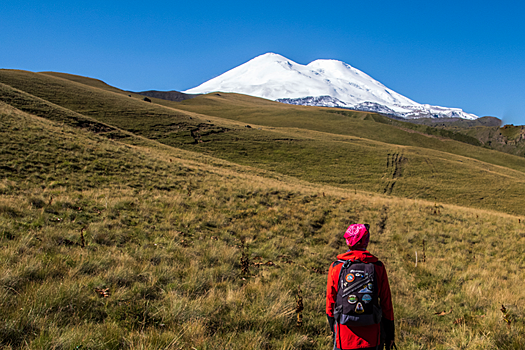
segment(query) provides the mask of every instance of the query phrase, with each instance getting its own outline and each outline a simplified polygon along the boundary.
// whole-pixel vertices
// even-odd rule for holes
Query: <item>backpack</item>
[[[381,323],[382,312],[378,300],[378,285],[375,272],[375,264],[381,264],[380,262],[374,263],[364,263],[358,260],[354,261],[347,260],[343,261],[340,260],[334,263],[334,267],[342,263],[343,265],[340,271],[338,282],[338,288],[334,312],[334,317],[337,323],[349,326],[366,326]]]

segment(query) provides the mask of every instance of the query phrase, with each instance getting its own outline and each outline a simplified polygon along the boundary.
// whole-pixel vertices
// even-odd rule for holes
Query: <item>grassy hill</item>
[[[525,213],[520,201],[524,193],[524,182],[525,159],[445,138],[432,136],[404,127],[397,122],[393,125],[386,124],[385,117],[369,113],[286,105],[241,95],[225,94],[201,96],[179,103],[151,98],[154,103],[143,102],[142,97],[112,88],[96,80],[73,76],[1,70],[0,81],[5,84],[4,89],[13,89],[29,98],[38,98],[106,125],[172,146],[255,167],[299,178],[307,181],[407,198],[418,198],[520,214]],[[8,99],[5,92],[2,98],[6,102],[27,112],[33,113],[27,100]]]
[[[423,119],[410,121],[413,123],[425,125],[437,130],[448,133],[462,134],[468,137],[478,140],[480,144],[485,147],[507,153],[521,156],[525,156],[525,126],[521,126],[507,125],[501,126],[502,122],[500,119],[493,117],[484,117],[471,121],[454,119],[450,120],[443,120]]]
[[[523,279],[525,236],[521,187],[524,164],[520,158],[453,141],[437,139],[376,122],[370,114],[349,115],[322,109],[295,108],[285,112],[269,102],[250,99],[235,95],[227,96],[229,112],[221,116],[207,112],[148,103],[136,96],[76,77],[75,82],[52,75],[0,70],[0,313],[5,321],[0,324],[0,348],[15,349],[329,349],[331,341],[323,308],[327,266],[345,249],[342,234],[349,223],[370,223],[372,232],[370,250],[386,264],[393,293],[399,349],[524,349],[525,313]],[[296,125],[271,125],[290,122],[273,118],[271,110],[298,120]],[[221,96],[202,96],[182,103],[216,103]],[[263,114],[257,124],[250,108],[259,103]],[[327,119],[347,129],[337,131],[323,124]],[[298,324],[297,300],[303,300],[302,322]],[[238,98],[242,114],[230,106]]]

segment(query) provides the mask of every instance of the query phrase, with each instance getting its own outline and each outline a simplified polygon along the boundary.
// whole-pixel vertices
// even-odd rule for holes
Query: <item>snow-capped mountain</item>
[[[275,53],[266,53],[196,87],[183,92],[190,94],[217,92],[232,92],[259,97],[290,104],[347,108],[364,111],[369,111],[407,118],[433,117],[437,118],[450,117],[469,119],[477,119],[476,115],[466,113],[458,108],[450,108],[420,104],[386,87],[366,74],[341,61],[324,59],[316,60],[306,65],[301,65]]]

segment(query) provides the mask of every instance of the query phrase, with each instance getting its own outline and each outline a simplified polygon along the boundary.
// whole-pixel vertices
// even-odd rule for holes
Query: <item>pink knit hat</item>
[[[364,249],[368,246],[369,240],[369,231],[366,225],[360,224],[353,224],[349,226],[344,235],[347,245],[351,247],[356,246],[359,241],[363,239],[359,247]]]

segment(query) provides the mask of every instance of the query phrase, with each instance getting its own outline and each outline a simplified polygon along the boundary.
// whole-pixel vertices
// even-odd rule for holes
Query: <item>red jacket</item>
[[[369,326],[351,327],[336,324],[336,334],[341,334],[336,337],[336,348],[341,349],[359,349],[363,348],[374,347],[379,344],[380,328],[380,324],[373,325]],[[391,295],[388,279],[385,267],[381,264],[376,264],[375,269],[377,277],[379,300],[382,311],[382,316],[393,323],[394,317]],[[339,264],[334,267],[332,263],[329,270],[328,275],[326,301],[326,312],[328,317],[334,317],[334,309],[338,287],[338,282],[339,274],[343,264]],[[359,260],[366,263],[373,263],[379,261],[377,258],[367,251],[361,251],[353,250],[337,256],[338,260]]]

